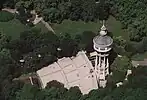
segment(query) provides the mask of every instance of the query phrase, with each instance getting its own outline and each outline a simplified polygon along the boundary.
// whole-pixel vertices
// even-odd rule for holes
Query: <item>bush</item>
[[[14,14],[10,13],[6,11],[0,11],[0,22],[7,22],[13,19],[14,18]]]
[[[48,82],[46,88],[56,87],[57,88],[61,88],[62,87],[63,89],[64,86],[65,85],[55,80]]]

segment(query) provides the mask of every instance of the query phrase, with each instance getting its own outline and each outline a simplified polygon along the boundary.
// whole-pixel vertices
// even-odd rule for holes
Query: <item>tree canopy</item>
[[[133,68],[133,73],[128,77],[128,81],[122,86],[116,89],[115,83],[119,82],[124,80],[127,70],[128,69],[132,69],[132,65],[130,63],[130,58],[127,56],[138,52],[141,53],[147,51],[147,35],[146,20],[147,6],[146,8],[147,1],[143,0],[101,0],[96,3],[95,0],[0,0],[0,9],[6,7],[15,8],[19,11],[19,15],[15,17],[20,20],[22,23],[27,24],[26,20],[31,17],[30,11],[34,10],[40,15],[45,19],[43,20],[53,23],[59,23],[65,19],[76,20],[74,21],[82,20],[86,22],[90,21],[105,20],[109,17],[110,14],[114,16],[123,24],[123,28],[127,29],[130,35],[130,40],[135,42],[129,42],[125,40],[120,37],[114,37],[115,46],[114,51],[118,54],[122,54],[122,57],[117,57],[111,66],[112,76],[107,78],[110,78],[111,86],[109,85],[105,88],[101,88],[94,90],[90,91],[90,93],[83,95],[78,87],[72,87],[69,89],[64,88],[64,84],[55,81],[49,82],[45,89],[41,89],[37,87],[30,84],[23,84],[23,83],[14,81],[13,79],[25,73],[35,72],[37,70],[54,62],[59,58],[64,56],[67,57],[75,56],[79,50],[85,50],[89,52],[93,51],[92,40],[95,35],[95,33],[87,31],[77,34],[73,37],[70,33],[64,33],[57,36],[50,32],[46,33],[42,33],[39,31],[34,31],[30,29],[21,33],[19,39],[13,40],[2,32],[0,32],[0,92],[0,100],[146,100],[147,96],[147,79],[146,66],[141,66],[138,68]],[[0,11],[0,22],[6,22],[13,19],[14,15],[4,11]]]

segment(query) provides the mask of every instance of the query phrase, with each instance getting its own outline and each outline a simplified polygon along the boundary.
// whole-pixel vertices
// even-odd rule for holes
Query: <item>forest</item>
[[[78,51],[83,50],[89,52],[93,51],[92,42],[93,37],[99,33],[94,33],[90,31],[85,31],[72,37],[69,33],[65,33],[58,35],[56,35],[51,32],[43,33],[39,30],[30,28],[20,33],[17,39],[12,39],[12,37],[8,36],[0,29],[0,73],[2,74],[0,77],[0,100],[146,100],[147,88],[147,70],[146,66],[141,66],[137,68],[132,68],[131,61],[132,56],[137,53],[143,53],[147,51],[147,40],[146,15],[147,6],[146,8],[147,1],[143,0],[101,0],[97,1],[98,3],[94,0],[0,0],[0,9],[5,8],[9,8],[16,9],[21,13],[18,15],[14,15],[7,12],[0,11],[0,22],[8,22],[14,18],[19,19],[21,23],[25,24],[27,23],[26,19],[31,17],[30,10],[36,10],[37,14],[43,17],[45,21],[52,23],[62,23],[63,20],[67,19],[75,21],[81,20],[87,22],[91,21],[96,22],[99,20],[107,20],[110,16],[114,16],[117,20],[121,22],[123,26],[122,29],[126,29],[129,34],[129,40],[125,40],[120,37],[113,38],[114,40],[114,48],[112,54],[112,59],[115,54],[119,54],[124,56],[120,59],[121,58],[115,58],[116,60],[111,63],[111,69],[114,74],[112,77],[108,77],[108,83],[106,88],[101,88],[96,90],[92,90],[89,94],[83,95],[82,94],[78,87],[73,87],[69,89],[64,88],[62,83],[52,84],[50,81],[45,89],[41,89],[36,86],[34,86],[17,81],[13,81],[14,78],[18,77],[23,74],[34,72],[46,65],[50,64],[57,60],[57,58],[74,56]],[[123,86],[116,88],[115,83],[123,80],[125,75],[128,68],[131,68],[133,72]],[[25,59],[25,62],[21,63],[20,60]],[[31,23],[29,23],[29,27],[33,27]],[[42,56],[38,58],[38,54]]]

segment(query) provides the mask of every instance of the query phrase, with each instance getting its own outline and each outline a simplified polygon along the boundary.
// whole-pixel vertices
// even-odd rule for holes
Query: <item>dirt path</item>
[[[48,30],[54,32],[52,33],[57,34],[55,32],[49,24],[42,19],[41,21],[43,25],[44,23],[44,25]]]
[[[54,30],[52,28],[48,23],[44,21],[42,17],[40,18],[39,19],[37,15],[35,21],[34,19],[34,24],[36,24],[40,22],[41,21],[43,25],[44,23],[44,26],[49,30],[47,31],[51,31],[55,34],[56,34]],[[7,11],[14,14],[14,13],[18,13],[16,9],[13,9],[5,8],[1,10],[6,11]]]
[[[36,74],[32,73],[33,74],[24,75],[26,76],[21,76],[17,78],[12,79],[15,81],[22,80],[26,80],[30,78],[28,77],[37,78],[38,78]]]
[[[142,60],[144,61],[134,61],[133,59],[132,64],[133,66],[138,67],[139,65],[143,66],[147,66],[147,59]]]
[[[15,9],[5,8],[3,8],[2,11],[6,11],[14,14],[19,12]]]

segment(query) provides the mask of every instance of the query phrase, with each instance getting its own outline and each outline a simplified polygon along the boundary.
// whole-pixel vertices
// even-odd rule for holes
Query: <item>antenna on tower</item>
[[[105,20],[103,20],[102,24],[103,22],[103,26],[105,24]]]
[[[100,35],[103,36],[107,34],[107,29],[104,24],[105,24],[105,20],[103,20],[103,24],[101,28]]]
[[[102,24],[103,22],[103,24],[101,28],[101,31],[106,31],[107,29],[105,26],[105,20],[103,20]]]

